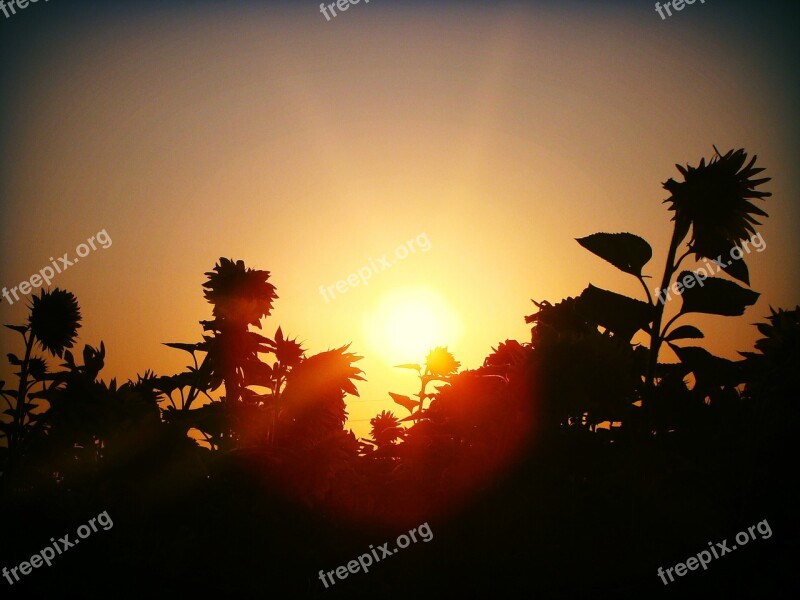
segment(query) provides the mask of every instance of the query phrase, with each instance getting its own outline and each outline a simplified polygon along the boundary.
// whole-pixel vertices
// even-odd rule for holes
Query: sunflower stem
[[[187,411],[190,409],[191,405],[198,396],[200,391],[198,387],[200,381],[199,381],[202,369],[205,367],[209,359],[209,355],[208,352],[200,366],[196,371],[195,377],[187,395],[185,400],[182,405],[182,410]],[[196,365],[196,358],[195,363]]]
[[[426,368],[425,373],[421,377],[421,387],[420,391],[418,395],[419,399],[418,412],[420,414],[423,409],[424,403],[424,399],[426,395],[426,387],[430,379],[429,370],[430,369]]]
[[[649,289],[646,284],[643,277],[639,274],[638,279],[642,285],[646,293],[648,303],[653,304],[653,299]]]
[[[680,313],[679,311],[679,313],[673,316],[667,323],[664,327],[660,334],[662,339],[662,340],[666,338],[666,335],[669,328],[675,321],[685,313]]]
[[[14,418],[14,434],[12,438],[9,438],[9,450],[12,450],[12,440],[14,450],[19,445],[19,441],[22,435],[22,431],[24,416],[24,410],[28,389],[27,383],[30,359],[35,339],[33,332],[29,331],[26,341],[26,348],[25,357],[20,368],[20,377],[17,398],[17,403]]]
[[[643,403],[643,407],[648,403],[653,390],[653,384],[658,360],[658,356],[663,339],[661,335],[661,326],[665,305],[661,302],[655,302],[655,315],[650,334],[651,338],[648,365],[645,381]],[[675,260],[677,250],[687,232],[680,233],[678,220],[676,220],[673,231],[661,284],[659,291],[667,288],[678,265]]]
[[[683,261],[692,251],[691,249],[688,249],[677,261],[673,268],[673,272],[677,270],[680,265]]]

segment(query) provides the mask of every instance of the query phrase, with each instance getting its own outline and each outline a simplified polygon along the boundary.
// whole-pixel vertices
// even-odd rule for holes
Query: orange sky
[[[580,293],[588,283],[640,297],[640,284],[582,249],[573,239],[598,231],[632,231],[650,240],[656,255],[646,272],[659,278],[670,230],[661,182],[678,174],[673,166],[734,147],[756,152],[772,179],[763,236],[768,249],[748,257],[752,287],[763,296],[742,318],[686,319],[706,330],[705,347],[731,358],[750,348],[758,332],[748,325],[767,315],[769,305],[792,307],[800,301],[793,189],[800,183],[793,149],[795,93],[786,90],[795,73],[776,61],[768,45],[755,47],[723,18],[721,5],[697,5],[664,23],[648,9],[547,10],[502,3],[481,9],[447,5],[399,7],[377,2],[354,7],[329,24],[312,6],[143,10],[116,17],[106,11],[83,23],[76,18],[49,26],[61,34],[31,39],[31,50],[5,63],[3,154],[0,286],[11,287],[104,228],[114,245],[93,252],[52,282],[77,294],[85,318],[80,343],[107,343],[106,377],[130,378],[149,368],[166,375],[183,368],[185,355],[160,343],[199,341],[199,321],[211,315],[199,286],[220,255],[244,260],[248,266],[269,270],[280,295],[273,316],[264,322],[268,336],[280,325],[313,353],[351,342],[369,381],[360,385],[362,399],[347,403],[357,435],[366,435],[370,416],[394,407],[386,392],[414,393],[413,374],[393,371],[379,325],[392,298],[418,290],[448,316],[452,339],[441,339],[467,367],[477,367],[493,345],[507,338],[529,339],[523,316],[534,311],[529,298],[555,300]],[[424,232],[431,245],[328,303],[319,291]],[[0,301],[0,319],[5,323],[22,321],[25,306]],[[0,333],[2,353],[20,350],[13,333]]]

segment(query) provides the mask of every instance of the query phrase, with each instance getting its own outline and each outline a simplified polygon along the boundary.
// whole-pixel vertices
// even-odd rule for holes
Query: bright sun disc
[[[368,338],[376,348],[390,363],[423,361],[428,352],[436,346],[452,346],[457,340],[460,334],[460,326],[458,318],[439,295],[426,288],[398,290],[382,300],[374,312],[366,316],[364,322]]]

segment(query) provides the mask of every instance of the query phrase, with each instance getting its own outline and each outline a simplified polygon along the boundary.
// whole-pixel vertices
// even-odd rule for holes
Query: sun
[[[460,336],[460,321],[457,315],[438,294],[427,288],[409,288],[395,291],[382,299],[374,311],[364,317],[364,324],[366,336],[379,353],[391,364],[406,362],[422,362],[427,353],[436,346],[452,346]]]

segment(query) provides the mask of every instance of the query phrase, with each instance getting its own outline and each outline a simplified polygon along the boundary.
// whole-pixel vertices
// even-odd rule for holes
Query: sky
[[[31,4],[8,19],[0,13],[0,175],[0,286],[11,288],[104,230],[112,244],[89,252],[52,281],[78,295],[84,319],[78,344],[107,345],[105,377],[125,380],[150,369],[161,375],[183,370],[186,355],[161,343],[200,341],[200,320],[211,318],[200,285],[222,255],[270,272],[279,297],[263,331],[271,336],[279,326],[312,354],[349,343],[368,381],[360,384],[361,398],[347,397],[351,428],[366,436],[370,418],[383,409],[406,415],[387,392],[411,394],[418,388],[412,372],[391,368],[399,362],[421,362],[432,345],[448,346],[465,368],[475,368],[504,339],[530,340],[524,316],[536,311],[530,299],[555,301],[579,294],[589,283],[642,299],[641,284],[581,248],[574,239],[599,231],[636,233],[651,242],[655,256],[644,271],[660,281],[671,230],[662,182],[678,175],[674,163],[694,164],[720,150],[744,147],[773,178],[761,233],[766,247],[746,257],[759,301],[741,318],[709,317],[685,319],[706,331],[702,346],[730,359],[751,348],[770,306],[792,308],[800,302],[800,270],[795,233],[800,217],[796,196],[800,175],[791,142],[797,139],[797,9],[793,3],[697,2],[662,20],[649,2],[361,2],[328,21],[315,2],[51,2]],[[17,324],[26,318],[25,303],[0,300],[0,321]],[[0,335],[2,353],[21,351],[17,335],[5,329]],[[359,284],[337,292],[336,284],[354,274]],[[360,268],[372,273],[366,284],[356,277]]]

